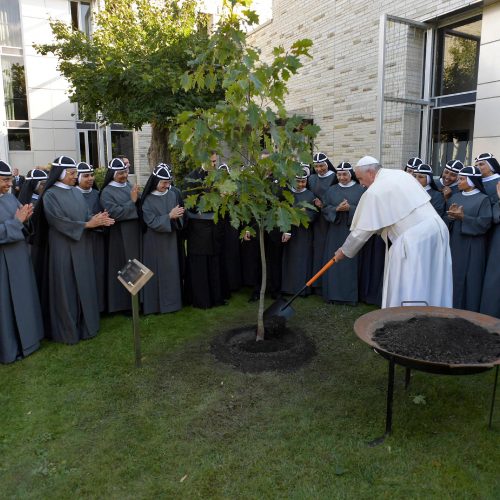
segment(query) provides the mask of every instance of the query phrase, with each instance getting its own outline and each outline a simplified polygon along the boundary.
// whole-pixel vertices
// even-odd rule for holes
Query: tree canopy
[[[167,144],[168,130],[177,114],[187,109],[202,108],[213,104],[219,96],[215,88],[205,91],[187,91],[181,87],[181,75],[186,71],[188,62],[196,57],[199,52],[206,49],[209,39],[206,16],[197,12],[195,0],[165,0],[153,2],[146,0],[107,0],[102,8],[93,17],[93,32],[88,36],[58,20],[51,20],[51,26],[55,39],[53,43],[35,46],[40,54],[54,53],[59,60],[59,70],[70,83],[70,100],[79,104],[79,118],[89,121],[100,120],[107,123],[121,123],[130,128],[139,129],[148,122],[153,125],[153,148],[156,152],[150,160],[153,164],[158,158],[166,160],[164,148]]]

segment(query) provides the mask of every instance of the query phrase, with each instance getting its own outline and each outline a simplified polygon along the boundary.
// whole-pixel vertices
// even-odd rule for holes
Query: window
[[[442,167],[448,160],[457,159],[467,164],[472,163],[472,147],[479,55],[481,27],[481,17],[476,17],[451,26],[447,26],[438,30],[437,37],[436,69],[435,74],[432,120],[432,165]]]
[[[4,97],[4,103],[8,129],[7,134],[9,151],[27,151],[31,150],[30,136],[24,61],[22,54],[22,40],[19,4],[18,0],[0,0],[0,47],[2,47],[1,63]]]
[[[95,167],[99,167],[100,166],[98,150],[98,135],[96,130],[79,130],[79,138],[80,160],[86,162]]]
[[[91,32],[91,5],[89,1],[72,1],[70,3],[72,26],[74,30],[78,30],[82,31],[85,35],[90,36]]]
[[[111,130],[111,143],[112,157],[116,157],[122,155],[128,158],[131,164],[130,173],[134,173],[133,158],[134,158],[133,137],[133,132],[129,131],[121,131]]]
[[[8,56],[4,55],[1,62],[4,91],[4,97],[7,120],[28,120],[28,112],[24,65],[22,57],[16,56]]]
[[[104,166],[113,158],[122,155],[128,158],[131,163],[130,173],[134,173],[133,160],[134,156],[133,135],[133,131],[124,131],[121,125],[114,124],[103,127],[99,126],[96,123],[84,122],[77,123],[79,146],[79,153],[80,161],[84,161],[96,167],[100,167]],[[108,151],[108,145],[111,147]]]
[[[0,0],[0,46],[15,47],[22,47],[20,15],[18,0]]]
[[[31,150],[30,139],[30,134],[29,129],[8,129],[8,142],[10,151],[27,151]]]
[[[438,31],[438,56],[436,64],[437,74],[435,95],[440,96],[476,91],[479,55],[481,24],[481,19],[476,19],[457,26],[444,28]]]

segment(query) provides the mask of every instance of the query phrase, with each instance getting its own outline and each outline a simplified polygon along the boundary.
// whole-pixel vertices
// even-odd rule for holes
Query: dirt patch
[[[295,371],[308,361],[316,354],[315,345],[301,330],[297,329],[284,328],[279,335],[267,335],[264,341],[256,342],[256,326],[244,326],[221,334],[214,338],[211,345],[211,352],[219,361],[231,365],[240,371],[254,373],[266,371]]]
[[[479,326],[461,318],[448,318],[426,317],[424,318],[413,318],[407,321],[387,323],[384,327],[375,331],[373,338],[379,346],[391,353],[422,360],[452,364],[472,364],[492,362],[500,358],[500,335],[490,332]]]

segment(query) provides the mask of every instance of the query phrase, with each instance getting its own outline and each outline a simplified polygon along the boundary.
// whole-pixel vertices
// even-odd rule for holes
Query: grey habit
[[[103,228],[95,228],[90,231],[90,235],[92,242],[96,281],[97,289],[98,293],[99,311],[103,313],[106,309],[106,259],[105,236],[105,232]],[[91,189],[90,192],[81,191],[89,209],[91,215],[94,215],[102,211],[99,193],[96,189]]]
[[[480,312],[489,315],[500,318],[500,202],[496,190],[496,186],[500,179],[498,178],[490,181],[483,180],[484,189],[489,197],[492,204],[493,223],[488,236],[487,262],[480,307]]]
[[[15,212],[20,205],[13,194],[5,194],[0,197],[0,344],[0,363],[7,363],[14,362],[18,356],[27,356],[39,348],[40,342],[44,335],[43,328],[43,322],[35,278],[28,249],[23,232],[23,225],[15,216]]]
[[[326,237],[328,230],[328,222],[321,215],[321,209],[319,209],[320,213],[312,225],[313,233],[313,264],[312,273],[315,274],[325,264],[324,257]],[[325,193],[336,180],[336,175],[332,170],[329,175],[321,177],[316,174],[312,174],[308,180],[308,188],[315,196],[323,202]],[[323,277],[320,278],[312,285],[313,289],[319,289],[317,293],[321,293],[321,290]]]
[[[48,265],[48,280],[50,324],[51,331],[46,334],[51,340],[68,344],[74,344],[83,339],[91,338],[97,334],[99,327],[99,311],[92,244],[90,232],[85,229],[85,224],[90,218],[88,206],[80,191],[74,187],[67,189],[54,185],[45,192],[43,198],[44,213],[49,226],[48,239],[49,260]]]
[[[430,202],[441,218],[445,215],[446,207],[446,202],[441,192],[431,188],[427,190],[427,192],[431,198]]]
[[[450,229],[450,246],[452,258],[453,284],[453,307],[477,312],[479,311],[486,261],[487,232],[491,225],[492,213],[490,200],[486,195],[480,192],[472,195],[464,195],[460,192],[451,196],[448,201],[447,208],[453,203],[464,207],[464,221],[452,220],[446,215],[444,219]]]
[[[365,190],[360,184],[356,183],[349,187],[343,187],[339,184],[330,187],[325,196],[325,206],[322,212],[325,219],[329,224],[325,248],[324,261],[331,259],[338,248],[342,246],[350,231],[351,222],[360,199]],[[331,267],[323,278],[323,296],[325,300],[352,304],[356,304],[359,300],[358,285],[358,254],[354,258],[344,259]],[[336,211],[337,207],[345,198],[350,206],[349,212]]]
[[[147,225],[147,229],[143,236],[143,262],[154,274],[143,290],[143,306],[144,314],[173,312],[182,309],[181,277],[179,263],[178,230],[182,229],[182,219],[170,220],[169,213],[178,203],[178,198],[173,190],[169,189],[164,195],[158,195],[150,194],[146,196],[142,206],[143,221]]]
[[[312,209],[306,208],[306,214],[308,215],[310,224],[308,228],[293,226],[291,230],[291,237],[288,242],[283,245],[282,268],[282,279],[281,292],[287,294],[293,294],[300,290],[304,285],[312,276],[313,252],[313,233],[311,228],[311,224],[317,216],[317,211]],[[303,202],[306,202],[312,205],[315,197],[311,191],[306,189],[299,193],[293,192],[294,200],[294,207]],[[303,295],[311,294],[308,287]]]
[[[140,260],[140,235],[136,205],[131,199],[131,187],[128,183],[123,187],[119,187],[109,184],[101,191],[101,206],[108,211],[110,217],[115,220],[115,224],[109,227],[108,240],[107,273],[108,313],[131,310],[131,301],[130,294],[117,279],[118,271],[122,269],[128,261],[134,258]]]

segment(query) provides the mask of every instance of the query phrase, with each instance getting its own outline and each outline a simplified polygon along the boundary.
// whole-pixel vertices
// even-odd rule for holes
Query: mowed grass
[[[318,354],[310,363],[293,373],[244,374],[217,362],[209,352],[210,340],[221,330],[254,322],[256,304],[248,304],[246,292],[232,297],[230,305],[206,311],[187,308],[175,314],[141,318],[143,368],[135,369],[130,318],[119,316],[103,318],[100,336],[72,347],[46,342],[41,350],[23,361],[0,368],[0,498],[295,498],[500,498],[500,404],[498,400],[493,432],[486,429],[494,372],[462,377],[439,376],[414,372],[410,389],[404,391],[404,369],[397,368],[394,408],[394,433],[384,444],[371,449],[366,442],[384,433],[387,362],[358,340],[351,329],[355,319],[373,308],[326,305],[317,296],[295,301],[296,316],[289,323],[303,329],[316,341]]]

